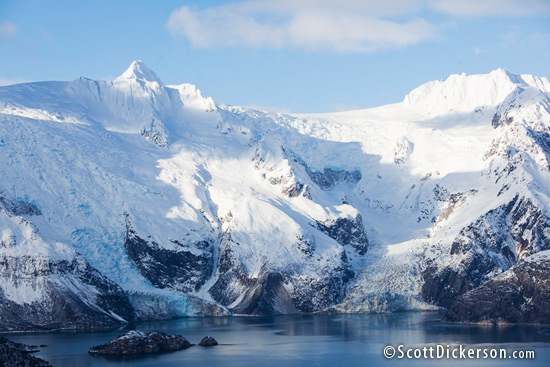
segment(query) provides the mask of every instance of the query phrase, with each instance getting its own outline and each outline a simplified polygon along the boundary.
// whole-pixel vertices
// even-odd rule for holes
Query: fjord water
[[[116,357],[88,356],[87,351],[90,347],[107,342],[122,334],[125,330],[92,333],[88,332],[63,332],[4,335],[14,341],[34,345],[46,344],[37,355],[49,361],[54,367],[85,366],[206,366],[211,367],[224,366],[378,366],[395,364],[410,365],[466,365],[470,366],[503,365],[547,366],[550,356],[550,327],[527,325],[502,327],[446,324],[440,322],[441,313],[404,313],[376,315],[330,315],[298,316],[185,318],[167,321],[141,323],[133,327],[145,332],[156,331],[181,334],[196,345],[203,336],[210,335],[217,339],[220,345],[209,348],[194,346],[186,350],[142,357]],[[505,348],[510,352],[516,350],[535,350],[535,360],[501,359],[458,360],[394,359],[389,360],[383,357],[384,346],[403,344],[408,348],[428,346],[438,344],[463,344],[472,348]]]

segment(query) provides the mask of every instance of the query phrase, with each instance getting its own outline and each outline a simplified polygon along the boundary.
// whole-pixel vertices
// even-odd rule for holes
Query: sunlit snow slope
[[[167,86],[139,60],[112,82],[81,78],[71,82],[43,82],[0,87],[0,298],[16,308],[29,311],[49,300],[42,283],[18,279],[34,279],[32,264],[46,261],[49,265],[77,261],[101,278],[94,284],[86,284],[75,266],[44,273],[44,282],[71,284],[71,297],[82,301],[73,313],[111,315],[96,327],[128,322],[135,317],[145,319],[204,314],[271,314],[325,311],[340,312],[378,312],[451,306],[456,297],[473,289],[536,252],[550,248],[549,212],[550,82],[544,78],[511,74],[501,68],[486,75],[452,75],[446,81],[430,82],[412,91],[401,103],[365,110],[319,115],[285,115],[216,104],[192,85]],[[47,328],[52,324],[28,315],[17,321],[0,305],[0,328]],[[116,297],[111,303],[100,300]]]

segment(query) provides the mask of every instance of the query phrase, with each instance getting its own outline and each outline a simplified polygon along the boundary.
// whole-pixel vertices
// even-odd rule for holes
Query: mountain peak
[[[140,60],[132,62],[125,72],[117,78],[115,80],[117,81],[131,79],[139,80],[147,82],[155,82],[161,85],[163,84],[159,77]]]
[[[501,79],[506,81],[510,81],[514,83],[521,83],[521,79],[519,75],[516,75],[501,67],[498,68],[493,70],[488,74],[488,77],[492,79],[493,81],[496,80]]]
[[[476,108],[484,106],[495,106],[502,102],[508,95],[519,87],[525,87],[529,85],[521,76],[513,74],[502,68],[499,68],[487,74],[482,74],[468,75],[464,73],[450,75],[446,80],[435,81],[424,84],[410,92],[405,98],[404,102],[410,105],[414,105],[425,111],[433,114],[468,111],[472,111]]]

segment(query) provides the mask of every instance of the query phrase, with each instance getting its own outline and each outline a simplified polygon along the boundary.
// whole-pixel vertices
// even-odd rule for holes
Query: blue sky
[[[550,0],[293,0],[203,1],[24,1],[0,0],[0,84],[27,81],[52,80],[72,80],[82,75],[96,79],[112,79],[123,72],[132,60],[142,59],[166,84],[193,83],[218,103],[253,106],[297,112],[322,112],[369,107],[400,101],[408,91],[427,81],[445,78],[452,73],[486,73],[501,66],[512,72],[550,77]]]

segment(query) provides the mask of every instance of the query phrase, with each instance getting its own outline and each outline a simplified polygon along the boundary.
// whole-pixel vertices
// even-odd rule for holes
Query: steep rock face
[[[347,287],[353,279],[355,274],[344,249],[341,250],[341,257],[335,267],[325,265],[319,268],[313,268],[308,272],[303,269],[291,267],[280,269],[266,262],[259,274],[252,277],[247,275],[245,266],[238,259],[234,249],[238,244],[234,242],[230,235],[226,235],[226,239],[221,242],[217,279],[209,291],[210,295],[218,302],[230,308],[234,313],[260,315],[306,313],[318,311],[338,302],[345,296]],[[309,246],[307,251],[302,255],[314,262],[317,257],[314,247]],[[298,240],[299,247],[304,242],[303,238]]]
[[[481,174],[481,178],[486,184],[483,195],[502,204],[480,216],[474,221],[464,226],[440,259],[429,257],[423,275],[422,297],[427,301],[445,307],[451,306],[458,296],[472,290],[531,255],[550,248],[550,217],[548,213],[548,195],[547,186],[544,182],[548,182],[548,147],[550,143],[547,132],[550,115],[546,82],[540,87],[546,93],[526,82],[514,90],[496,107],[492,120],[495,136],[484,156],[486,167]],[[465,222],[456,219],[461,215],[465,217],[469,215],[468,206],[473,206],[478,213],[482,208],[477,202],[482,201],[477,190],[472,195],[464,196],[444,208],[434,228],[435,233],[445,227],[447,218],[454,216],[454,222]]]
[[[328,190],[339,184],[349,183],[350,184],[356,184],[361,180],[362,176],[361,172],[358,170],[353,170],[337,169],[329,167],[325,167],[320,171],[312,169],[298,154],[291,149],[282,147],[281,146],[284,156],[303,167],[306,173],[312,181],[322,189]]]
[[[333,185],[321,185],[310,177],[307,164],[289,149],[265,138],[253,143],[254,152],[251,160],[255,175],[264,183],[267,191],[276,192],[277,202],[273,211],[271,199],[264,200],[263,191],[224,210],[218,206],[219,221],[222,232],[218,241],[216,271],[212,280],[205,288],[213,299],[238,314],[282,314],[318,311],[340,301],[345,295],[368,248],[368,241],[361,216],[355,208],[348,204],[343,204],[340,195],[333,199],[331,191],[336,184],[345,184],[352,188],[360,178],[360,174],[353,180],[333,181]],[[242,205],[257,210],[252,220],[238,208]],[[325,209],[316,211],[318,200],[322,200]]]
[[[213,266],[212,245],[205,241],[195,244],[196,248],[202,251],[199,255],[183,248],[177,251],[161,248],[154,242],[149,242],[139,237],[133,229],[129,228],[125,242],[125,246],[128,252],[129,257],[143,276],[158,288],[168,288],[184,292],[190,292],[197,291],[203,286],[205,282],[211,275]],[[181,243],[174,241],[177,246],[184,247]]]
[[[28,257],[2,257],[0,261],[0,272],[3,278],[12,278],[8,280],[19,284],[31,281],[40,288],[41,297],[28,303],[21,303],[15,302],[4,294],[0,293],[1,304],[0,309],[0,327],[2,331],[13,330],[91,329],[109,329],[124,325],[135,320],[134,311],[122,289],[117,285],[104,277],[81,259],[76,259],[71,262],[44,262]],[[14,278],[7,274],[18,274]]]
[[[2,224],[2,240],[0,247],[0,331],[17,330],[86,329],[109,329],[134,321],[135,313],[125,293],[119,286],[102,275],[79,255],[62,243],[52,245],[44,243],[32,225],[24,219],[0,209],[0,220]]]
[[[236,314],[263,315],[291,314],[299,312],[292,302],[292,297],[289,291],[289,282],[283,278],[282,273],[268,273],[262,275],[258,278],[251,279],[245,292],[240,297],[238,304],[231,309]]]
[[[322,277],[304,276],[296,277],[293,295],[293,302],[296,308],[302,312],[309,313],[325,310],[325,309],[342,301],[347,293],[350,283],[354,278],[356,274],[345,258],[345,253],[343,253],[342,265],[332,269],[322,267],[320,270],[323,275]]]
[[[218,276],[216,281],[209,290],[209,294],[219,303],[226,306],[233,304],[237,299],[251,284],[251,279],[247,276],[242,267],[239,263],[232,249],[236,244],[228,232],[220,243],[220,247],[218,261]]]
[[[452,304],[444,317],[445,321],[455,322],[486,323],[494,324],[507,323],[519,323],[550,324],[550,251],[543,251],[522,260],[510,269],[470,291],[462,295]]]
[[[324,168],[322,172],[313,171],[306,167],[306,171],[311,179],[320,187],[324,189],[330,189],[338,184],[345,183],[349,183],[354,184],[360,181],[362,176],[360,171],[354,170],[356,171],[337,170],[330,168]]]
[[[254,277],[248,275],[244,266],[237,258],[235,253],[232,249],[236,244],[228,233],[225,239],[221,242],[219,259],[217,280],[209,290],[209,294],[219,303],[230,308],[233,313],[244,314],[263,315],[297,313],[298,311],[293,304],[289,290],[290,286],[287,276],[273,270],[266,263],[260,274]]]
[[[488,212],[473,223],[462,229],[450,247],[450,259],[446,262],[453,265],[442,265],[436,262],[427,266],[423,273],[424,283],[422,289],[422,297],[429,302],[444,307],[449,307],[458,296],[477,287],[497,274],[508,269],[521,259],[542,250],[550,249],[550,219],[528,198],[516,196],[508,203]]]
[[[356,217],[351,219],[349,218],[339,218],[334,221],[322,223],[318,222],[317,225],[319,229],[330,237],[334,239],[343,246],[352,246],[358,254],[363,255],[368,251],[368,240],[365,234],[361,214]]]

